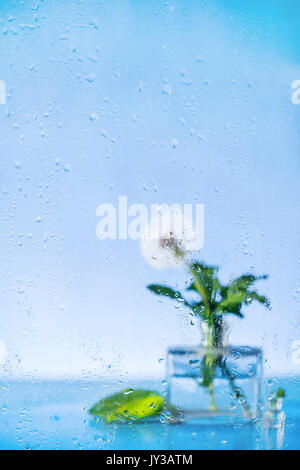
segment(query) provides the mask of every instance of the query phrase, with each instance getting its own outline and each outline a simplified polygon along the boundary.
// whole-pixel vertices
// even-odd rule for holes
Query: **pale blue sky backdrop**
[[[208,262],[220,265],[223,280],[250,270],[271,275],[258,288],[272,300],[272,311],[267,311],[257,304],[248,308],[245,321],[233,321],[232,343],[260,345],[264,348],[266,373],[300,372],[300,364],[292,364],[293,341],[300,339],[299,158],[300,105],[291,103],[291,83],[300,78],[300,2],[289,0],[140,1],[0,1],[0,6],[1,78],[7,85],[7,105],[0,105],[0,219],[1,223],[0,338],[7,346],[7,361],[0,369],[1,375],[118,377],[163,375],[166,348],[170,345],[198,344],[200,334],[198,329],[189,325],[190,319],[170,301],[161,302],[144,288],[147,283],[163,281],[181,287],[186,279],[182,271],[155,271],[143,261],[137,241],[99,240],[96,236],[96,207],[102,203],[117,204],[119,195],[128,195],[128,203],[205,203],[205,240],[202,255]]]

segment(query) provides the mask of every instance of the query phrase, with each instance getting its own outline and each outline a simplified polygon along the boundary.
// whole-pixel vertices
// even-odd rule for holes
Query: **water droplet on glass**
[[[90,122],[91,121],[95,121],[99,119],[99,115],[96,113],[91,113],[89,117]]]
[[[95,74],[92,73],[86,76],[86,81],[90,82],[88,83],[92,83],[94,82],[96,78]]]

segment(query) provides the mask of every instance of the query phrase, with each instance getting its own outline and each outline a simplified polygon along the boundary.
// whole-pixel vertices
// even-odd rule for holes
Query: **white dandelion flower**
[[[152,218],[150,223],[142,233],[140,246],[142,254],[147,262],[152,266],[158,269],[164,269],[170,267],[177,267],[182,263],[189,252],[199,248],[199,238],[196,232],[193,228],[193,224],[192,219],[182,212],[180,208],[172,211],[167,211],[160,214],[158,213]]]

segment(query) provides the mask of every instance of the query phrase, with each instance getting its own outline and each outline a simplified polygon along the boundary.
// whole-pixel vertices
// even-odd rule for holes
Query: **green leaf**
[[[140,389],[135,390],[127,389],[119,393],[116,393],[103,399],[98,402],[89,410],[90,414],[102,418],[107,424],[115,421],[126,422],[146,418],[155,415],[164,409],[166,402],[164,398],[155,391],[144,390]]]
[[[235,314],[240,317],[242,317],[243,316],[240,310],[246,294],[245,293],[244,291],[239,291],[237,292],[236,292],[231,295],[229,295],[218,304],[216,309],[221,312],[224,313],[231,313]]]
[[[212,282],[212,287],[214,292],[218,291],[221,287],[221,285],[218,278],[214,278]]]
[[[285,389],[279,388],[277,391],[277,398],[284,398],[286,395],[285,391],[283,390]]]
[[[219,303],[219,307],[220,309],[225,308],[227,308],[238,303],[242,303],[242,302],[245,298],[245,292],[243,291],[238,291],[228,296]]]
[[[252,285],[259,280],[266,279],[269,277],[267,275],[257,276],[256,276],[252,274],[247,274],[239,277],[233,280],[227,287],[228,289],[239,290],[246,290]]]
[[[192,266],[195,271],[200,274],[200,273],[204,273],[206,277],[213,277],[216,272],[217,272],[219,268],[216,266],[209,265],[203,262],[194,260],[193,262],[192,260]]]
[[[194,277],[192,282],[187,289],[192,290],[198,293],[201,297],[208,310],[212,310],[216,295],[220,285],[217,275],[218,271],[218,267],[214,266],[210,266],[202,262],[193,261],[190,266],[190,270]]]
[[[176,291],[170,287],[158,284],[152,284],[147,286],[148,289],[157,295],[160,295],[168,297],[172,299],[174,299],[188,307],[192,310],[194,311],[194,308],[195,304],[188,302],[182,295],[179,291]]]
[[[237,278],[233,281],[227,286],[222,286],[220,290],[221,295],[223,299],[219,303],[217,307],[218,311],[222,312],[222,314],[227,313],[232,313],[240,317],[243,317],[241,310],[243,304],[248,305],[254,300],[258,301],[267,307],[271,306],[269,300],[264,296],[259,295],[256,291],[249,291],[248,288],[255,282],[260,279],[265,279],[268,277],[266,275],[260,276],[255,276],[251,274],[247,274]]]
[[[148,289],[158,295],[161,295],[169,297],[173,299],[182,299],[181,293],[178,291],[176,291],[170,287],[158,284],[152,284],[147,286]]]
[[[253,301],[251,300],[255,300],[262,304],[266,307],[269,308],[270,306],[270,302],[268,298],[264,296],[260,295],[255,291],[251,291],[246,293],[246,298],[245,300],[247,304],[249,304]]]
[[[194,314],[199,316],[203,317],[202,313],[203,315],[205,308],[203,302],[198,302],[196,303],[189,304],[191,305],[191,308]]]
[[[218,271],[218,267],[212,266],[207,265],[203,263],[194,261],[192,264],[192,268],[196,275],[198,280],[206,290],[209,294],[211,294],[213,289],[213,282]],[[197,289],[195,283],[193,282],[189,287],[188,289],[197,291]]]
[[[195,282],[193,282],[185,289],[189,291],[194,291],[198,293],[199,293],[197,288],[195,284]]]

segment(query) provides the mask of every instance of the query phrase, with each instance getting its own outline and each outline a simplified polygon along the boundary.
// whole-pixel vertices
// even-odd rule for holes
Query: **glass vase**
[[[168,401],[181,410],[183,420],[212,420],[222,422],[232,421],[253,422],[261,416],[263,404],[262,385],[262,352],[260,348],[244,346],[224,346],[220,348],[211,348],[207,346],[192,348],[169,348],[168,353],[167,367],[168,379],[168,386],[167,395]]]

